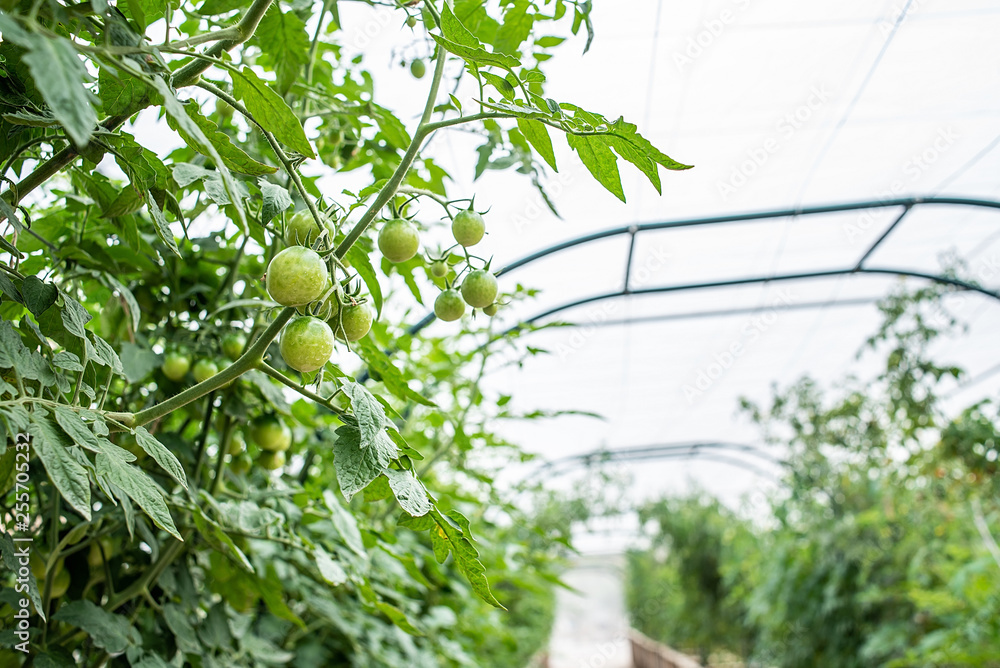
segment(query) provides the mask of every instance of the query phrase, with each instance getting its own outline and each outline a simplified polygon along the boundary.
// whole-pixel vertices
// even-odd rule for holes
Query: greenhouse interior
[[[982,0],[851,0],[824,6],[782,0],[615,3],[569,0],[0,0],[0,561],[0,667],[691,668],[1000,668],[1000,48],[1000,5]]]

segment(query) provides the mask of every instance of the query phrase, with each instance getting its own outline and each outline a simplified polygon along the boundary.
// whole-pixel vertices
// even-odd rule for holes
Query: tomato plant
[[[452,221],[452,233],[457,243],[464,247],[470,247],[479,243],[482,239],[485,233],[485,222],[482,215],[471,209],[460,211]]]
[[[456,321],[464,315],[466,308],[465,302],[457,290],[453,289],[447,289],[439,294],[434,303],[434,312],[436,317],[444,321]]]
[[[281,336],[280,349],[281,355],[286,364],[295,370],[306,373],[318,370],[330,361],[334,346],[334,335],[329,325],[322,320],[309,316],[303,316],[292,320],[286,327]]]
[[[498,294],[499,285],[496,277],[487,270],[480,269],[470,272],[464,279],[461,286],[461,294],[465,301],[474,308],[484,308],[493,304]]]
[[[521,490],[499,490],[474,453],[488,448],[502,459],[521,455],[493,431],[496,420],[520,418],[480,392],[481,351],[472,328],[440,335],[408,336],[410,313],[443,286],[420,271],[418,229],[442,228],[475,194],[447,192],[454,179],[434,158],[432,136],[450,128],[467,129],[484,144],[466,163],[468,170],[513,168],[541,188],[556,165],[553,137],[561,137],[599,183],[623,200],[618,159],[636,165],[658,190],[661,169],[685,169],[645,140],[634,125],[546,97],[545,66],[558,52],[556,34],[592,33],[589,3],[442,2],[382,7],[408,44],[404,60],[427,62],[418,106],[386,96],[379,63],[352,45],[344,4],[240,0],[63,3],[13,0],[0,4],[0,170],[0,372],[0,492],[6,513],[17,507],[17,436],[30,438],[31,521],[0,534],[0,552],[9,566],[20,533],[53,565],[64,559],[67,590],[49,567],[45,583],[29,575],[30,632],[0,635],[15,664],[131,666],[192,665],[523,666],[544,641],[551,618],[552,581],[569,532],[563,514],[523,508]],[[315,365],[327,355],[325,330],[319,355],[295,318],[325,321],[338,337],[336,364]],[[448,254],[451,270],[468,281],[485,260]],[[479,280],[480,309],[491,304],[498,289],[493,278]],[[337,172],[352,172],[367,184],[353,191],[336,184]],[[9,596],[0,608],[3,629],[15,628]],[[98,569],[89,555],[111,538]],[[430,206],[448,209],[440,219],[427,218]]]

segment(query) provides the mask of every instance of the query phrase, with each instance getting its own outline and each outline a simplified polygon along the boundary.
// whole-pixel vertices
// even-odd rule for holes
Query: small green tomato
[[[465,314],[466,304],[462,297],[456,289],[449,289],[440,293],[436,299],[434,305],[434,313],[439,320],[450,322],[460,319]]]

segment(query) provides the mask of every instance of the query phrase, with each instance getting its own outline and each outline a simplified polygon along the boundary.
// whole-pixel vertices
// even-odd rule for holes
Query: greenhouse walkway
[[[628,635],[629,627],[625,605],[623,585],[624,555],[581,556],[563,578],[566,583],[577,591],[558,590],[556,619],[550,644],[549,668],[633,668]]]

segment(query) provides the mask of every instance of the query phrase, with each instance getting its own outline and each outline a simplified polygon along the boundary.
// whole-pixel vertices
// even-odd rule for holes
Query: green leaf
[[[571,148],[575,150],[586,167],[599,183],[623,202],[625,202],[625,196],[622,188],[619,170],[617,164],[617,158],[608,146],[606,140],[599,136],[568,134],[567,140]]]
[[[386,355],[370,337],[366,337],[355,343],[355,349],[371,370],[378,374],[385,385],[394,395],[402,399],[411,400],[426,406],[435,406],[434,403],[409,387],[407,381],[402,372],[393,364],[391,359]],[[352,266],[358,267],[352,261]]]
[[[86,338],[86,334],[85,325],[93,318],[80,303],[71,297],[63,294],[64,305],[61,314],[63,324],[67,331],[79,338]]]
[[[447,51],[462,58],[472,65],[485,66],[496,66],[507,70],[511,70],[521,65],[520,60],[508,55],[491,53],[482,48],[473,47],[456,43],[438,35],[432,34],[430,36],[443,48]]]
[[[99,84],[99,95],[102,102],[104,111],[107,115],[114,116],[130,112],[141,106],[149,90],[143,81],[122,71],[118,71],[117,76],[109,67],[102,67],[99,72],[98,80]]]
[[[121,345],[121,361],[125,378],[130,383],[137,383],[149,375],[161,362],[160,356],[150,350],[127,341]]]
[[[449,40],[457,44],[473,48],[481,48],[481,41],[460,21],[453,11],[449,3],[445,3],[441,12],[441,30],[444,37]]]
[[[34,276],[26,276],[23,282],[20,291],[23,296],[25,305],[32,314],[38,317],[54,304],[58,296],[58,290],[54,285],[46,283]]]
[[[380,315],[383,303],[383,297],[381,287],[375,270],[371,262],[369,253],[361,245],[356,243],[349,248],[345,258],[355,270],[364,282],[373,300],[378,315]]]
[[[410,515],[419,517],[427,514],[432,507],[424,487],[411,472],[387,469],[385,473],[392,491],[400,505]]]
[[[78,413],[64,406],[57,406],[50,409],[57,423],[75,444],[96,453],[105,452],[109,446],[116,447],[105,439],[99,438],[86,424]],[[129,456],[131,461],[135,459],[133,454],[122,451]]]
[[[328,553],[318,546],[314,552],[314,557],[318,570],[325,581],[334,586],[338,586],[345,583],[348,578],[347,574],[341,566],[332,560]]]
[[[183,103],[188,116],[201,130],[215,149],[225,166],[232,171],[253,176],[272,174],[276,172],[277,168],[257,161],[233,143],[228,135],[220,131],[218,126],[212,121],[204,116],[198,103],[191,99]],[[177,124],[172,117],[168,117],[168,125],[174,129],[178,129]],[[201,150],[198,144],[194,144],[194,148],[207,157],[213,158],[208,153]]]
[[[293,206],[293,201],[287,189],[281,186],[269,182],[262,178],[258,181],[258,185],[261,191],[263,201],[261,213],[261,223],[265,225],[278,215]]]
[[[203,649],[198,639],[193,626],[181,607],[177,604],[169,603],[163,606],[163,614],[164,620],[174,636],[178,648],[183,652],[200,654]]]
[[[103,339],[95,334],[91,333],[96,354],[93,358],[93,361],[104,366],[108,366],[116,374],[122,375],[123,371],[122,364],[115,350]]]
[[[140,426],[135,429],[135,434],[138,445],[150,456],[177,482],[187,489],[188,485],[183,468],[175,455],[171,452],[157,439],[148,432],[145,428]]]
[[[168,223],[163,212],[157,204],[154,198],[150,192],[146,198],[147,208],[154,223],[154,228],[157,235],[160,239],[174,255],[180,257],[180,252]]]
[[[517,121],[518,128],[526,139],[537,152],[553,170],[558,171],[552,143],[548,130],[546,125],[537,120],[522,118],[518,118]]]
[[[512,4],[508,5],[493,43],[494,49],[499,52],[511,54],[517,53],[519,46],[529,37],[536,15],[527,13],[530,3],[526,0],[516,0]]]
[[[513,100],[515,95],[515,89],[506,78],[484,71],[480,73],[486,80],[490,84],[499,91],[503,97],[509,100]]]
[[[324,501],[331,514],[330,518],[331,522],[345,543],[354,553],[363,558],[367,557],[362,537],[358,527],[356,517],[343,507],[332,492],[326,490],[323,494]]]
[[[414,636],[423,636],[424,634],[411,622],[403,611],[392,605],[383,601],[378,601],[376,604],[377,609],[388,617],[392,623],[407,633]]]
[[[391,462],[399,453],[396,447],[383,430],[369,447],[362,448],[360,431],[351,426],[344,426],[336,429],[336,440],[333,447],[335,467],[342,494],[349,500],[355,494],[363,489],[386,470]]]
[[[342,389],[351,401],[354,415],[360,435],[360,448],[367,448],[374,444],[379,435],[383,435],[387,420],[383,407],[371,393],[362,385],[358,383],[350,382],[344,385]]]
[[[432,538],[437,540],[446,545],[451,552],[459,569],[471,584],[474,592],[487,603],[501,609],[505,609],[495,598],[490,591],[489,584],[485,576],[485,568],[479,560],[479,554],[472,542],[468,531],[457,527],[437,509],[433,509],[429,514],[436,526],[430,530]]]
[[[274,134],[275,138],[301,154],[311,158],[316,156],[298,119],[282,98],[254,73],[250,67],[244,67],[240,75],[233,78],[234,95],[246,104],[247,108],[258,122]]]
[[[57,613],[53,615],[53,619],[80,628],[88,634],[96,647],[106,650],[110,654],[120,654],[131,646],[141,645],[142,639],[138,631],[132,626],[127,617],[113,614],[89,601],[74,601],[62,606]]]
[[[286,95],[295,83],[308,59],[310,48],[310,39],[304,22],[292,11],[282,11],[279,4],[275,3],[269,8],[254,35],[254,39],[269,59],[271,65],[277,76],[277,87],[280,95]]]
[[[77,51],[69,40],[56,36],[46,37],[32,36],[31,44],[24,60],[29,66],[36,86],[51,110],[76,145],[83,147],[87,145],[98,122],[94,96],[84,85],[91,79]]]
[[[52,423],[40,413],[32,414],[28,430],[33,438],[33,449],[43,464],[50,479],[68,505],[87,521],[91,520],[90,484],[87,472],[80,462],[69,453],[72,445]]]
[[[96,455],[95,462],[98,476],[117,487],[128,497],[134,500],[156,525],[179,540],[183,540],[175,526],[161,491],[144,471],[134,466],[129,465],[125,455],[131,454],[119,448],[115,448]]]
[[[380,131],[390,144],[395,148],[402,150],[408,148],[412,140],[406,129],[404,124],[389,111],[373,103],[371,105],[375,118],[378,122]]]

